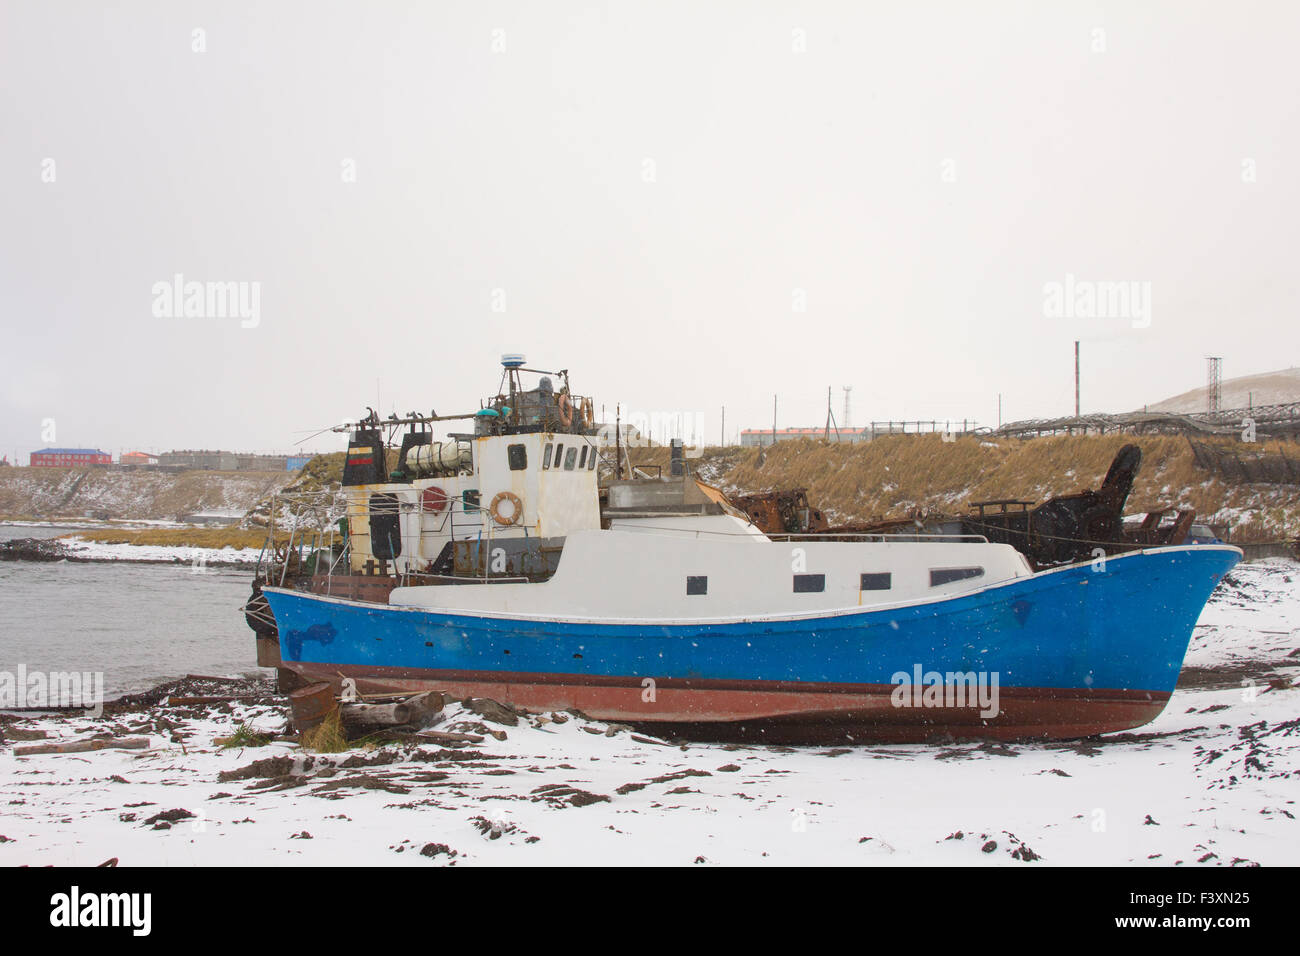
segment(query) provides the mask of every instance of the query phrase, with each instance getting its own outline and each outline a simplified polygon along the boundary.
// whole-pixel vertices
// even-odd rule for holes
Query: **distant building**
[[[156,466],[159,462],[158,456],[149,454],[144,452],[135,451],[122,453],[120,457],[119,463],[123,465],[150,466]]]
[[[219,526],[231,526],[239,524],[243,517],[242,513],[213,511],[215,512],[198,512],[181,515],[183,521],[192,524]]]
[[[269,471],[273,470],[280,471],[287,470],[288,456],[278,455],[269,455],[248,454],[237,456],[235,470],[246,471]]]
[[[96,449],[76,448],[51,448],[32,452],[30,458],[30,467],[80,467],[90,465],[111,465],[111,454]]]
[[[158,457],[158,463],[162,466],[204,470],[234,471],[237,467],[237,456],[232,452],[213,450],[180,450],[161,453]]]
[[[776,441],[798,439],[820,439],[826,436],[826,426],[817,427],[776,429],[774,434],[773,429],[744,429],[740,435],[741,446],[767,446]],[[851,442],[870,441],[871,429],[861,427],[841,428],[837,429],[831,428],[830,441]]]
[[[289,467],[290,455],[249,454],[218,450],[176,450],[159,454],[157,465],[176,470],[251,471],[275,471],[294,470]]]

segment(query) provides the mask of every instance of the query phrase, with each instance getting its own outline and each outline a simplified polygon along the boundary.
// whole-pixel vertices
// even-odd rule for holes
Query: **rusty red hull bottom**
[[[713,741],[753,741],[777,743],[912,743],[939,740],[1061,740],[1126,730],[1151,722],[1165,707],[1169,693],[1126,690],[1087,690],[1005,687],[999,690],[997,715],[985,720],[977,707],[898,707],[893,699],[894,685],[852,685],[702,680],[660,680],[651,688],[634,679],[567,675],[464,672],[435,672],[389,667],[365,667],[285,661],[282,665],[307,681],[328,681],[339,686],[345,676],[353,679],[360,694],[417,693],[434,689],[455,698],[490,698],[525,711],[537,713],[575,709],[594,719],[638,725],[654,735]]]

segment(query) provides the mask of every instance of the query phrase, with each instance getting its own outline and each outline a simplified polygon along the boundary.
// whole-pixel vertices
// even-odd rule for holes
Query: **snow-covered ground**
[[[88,541],[76,536],[61,539],[69,552],[77,557],[99,561],[115,561],[178,562],[192,564],[256,564],[261,553],[261,548],[207,548],[184,546],[162,546]]]
[[[0,725],[7,736],[83,737],[96,732],[149,736],[151,750],[0,758],[0,865],[96,864],[115,857],[121,865],[328,864],[663,864],[902,864],[1003,865],[1116,864],[1208,866],[1300,864],[1300,650],[1300,565],[1275,563],[1239,566],[1213,598],[1196,630],[1183,683],[1158,721],[1127,735],[1058,744],[981,744],[839,748],[667,744],[628,730],[561,713],[521,718],[515,726],[494,723],[453,703],[439,729],[482,734],[485,741],[456,749],[410,744],[313,757],[286,740],[255,748],[222,750],[212,742],[245,722],[272,732],[284,727],[284,710],[273,702],[184,707],[156,704],[101,718],[35,716]]]

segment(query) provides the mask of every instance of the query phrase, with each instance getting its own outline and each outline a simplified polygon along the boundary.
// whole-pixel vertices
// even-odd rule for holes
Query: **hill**
[[[907,517],[916,511],[961,513],[971,501],[1012,498],[1039,502],[1051,496],[1099,486],[1118,448],[1131,441],[1143,450],[1142,466],[1127,504],[1126,514],[1171,507],[1194,508],[1201,519],[1230,526],[1234,541],[1275,540],[1300,536],[1300,489],[1288,486],[1231,484],[1196,466],[1189,443],[1181,437],[1120,435],[1047,437],[1027,440],[964,437],[947,444],[937,435],[903,436],[884,436],[866,444],[829,444],[808,440],[781,442],[770,448],[708,449],[694,464],[697,475],[733,494],[805,487],[812,505],[823,510],[834,524]],[[666,449],[636,449],[632,461],[667,466]],[[1300,458],[1300,445],[1269,442],[1254,447],[1261,452],[1279,452]]]
[[[0,515],[9,518],[79,518],[157,520],[179,520],[182,515],[210,511],[244,514],[266,495],[296,480],[298,473],[280,471],[268,472],[229,472],[195,471],[172,474],[146,470],[124,471],[88,468],[45,468],[11,467],[0,469]]]
[[[1222,395],[1221,408],[1228,409],[1300,402],[1300,368],[1294,367],[1277,371],[1228,379],[1222,382]],[[1202,386],[1192,390],[1148,406],[1149,410],[1182,413],[1197,413],[1207,411],[1207,386]]]

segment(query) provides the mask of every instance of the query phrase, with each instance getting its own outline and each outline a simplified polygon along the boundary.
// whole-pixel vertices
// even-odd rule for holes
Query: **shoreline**
[[[1295,787],[1300,738],[1294,731],[1300,680],[1298,564],[1241,566],[1224,579],[1196,625],[1177,689],[1159,718],[1130,732],[1057,742],[870,744],[846,747],[721,744],[673,740],[564,712],[533,714],[451,700],[433,729],[445,732],[439,741],[354,742],[338,753],[312,752],[287,732],[288,707],[269,677],[187,677],[116,697],[98,718],[80,712],[0,713],[0,799],[8,809],[0,830],[0,865],[210,865],[436,865],[699,865],[1218,866],[1293,865],[1300,856]],[[13,746],[72,745],[77,751],[14,753]]]
[[[252,569],[257,565],[260,552],[249,549],[238,550],[231,548],[217,549],[176,546],[105,544],[60,538],[20,538],[0,543],[0,561],[35,563],[68,563],[188,565],[198,568]]]

